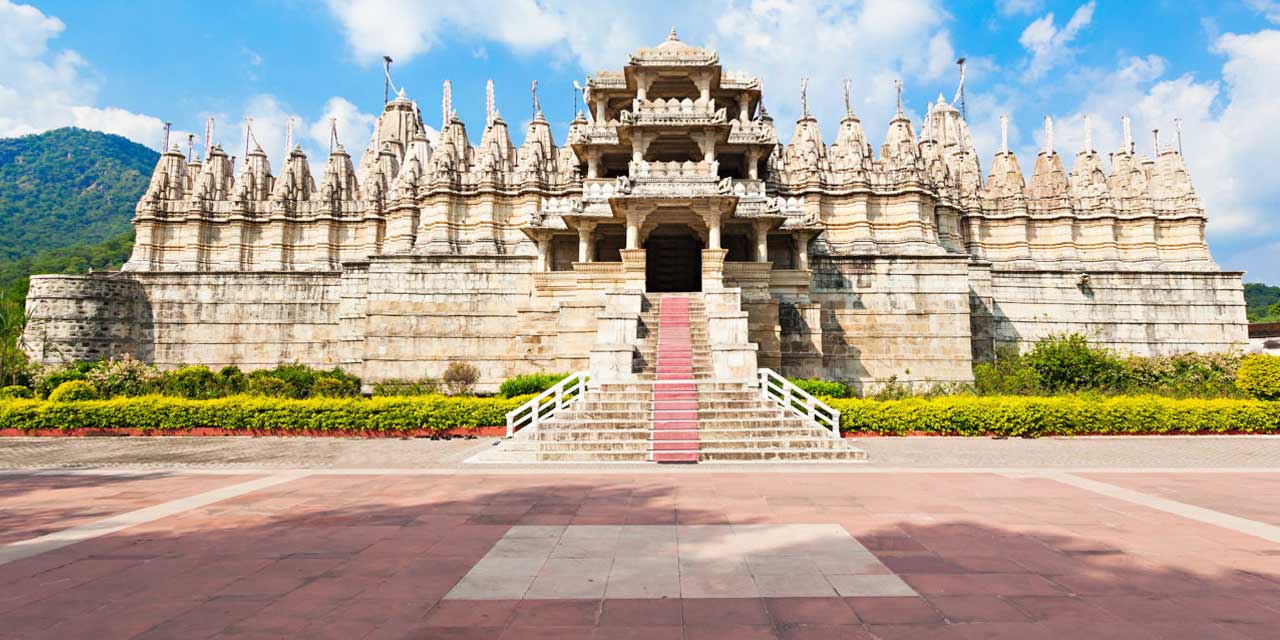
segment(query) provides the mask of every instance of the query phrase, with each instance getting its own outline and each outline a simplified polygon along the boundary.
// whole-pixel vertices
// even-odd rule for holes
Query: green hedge
[[[946,396],[929,399],[917,398],[886,401],[859,399],[823,399],[841,413],[841,430],[896,435],[915,433],[968,436],[991,435],[1010,437],[1101,434],[1156,434],[1212,432],[1271,433],[1280,431],[1280,402],[1230,399],[1175,399],[1158,396],[1127,396],[1100,398],[1073,396],[1036,397],[998,396]]]
[[[194,428],[216,428],[230,430],[393,432],[420,429],[437,430],[505,425],[505,413],[519,407],[528,397],[510,399],[436,396],[360,399],[350,398],[318,398],[298,400],[255,396],[239,396],[206,400],[195,400],[165,396],[148,396],[75,402],[51,402],[35,400],[0,400],[0,429],[12,428],[27,431],[39,429],[114,428],[136,428],[146,430],[186,430]]]

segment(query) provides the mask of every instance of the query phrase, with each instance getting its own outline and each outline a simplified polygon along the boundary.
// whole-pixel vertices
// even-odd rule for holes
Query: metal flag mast
[[[385,55],[383,56],[384,64],[384,107],[389,101],[389,92],[392,86],[390,71],[390,67],[393,61],[390,56]]]
[[[962,118],[967,120],[967,112],[965,102],[965,95],[964,91],[965,79],[965,75],[967,60],[964,56],[957,60],[956,64],[960,67],[960,76],[959,83],[956,95],[953,99],[953,104],[958,102]]]
[[[162,153],[167,153],[169,150],[169,144],[171,129],[171,122],[163,122],[163,128]]]
[[[214,125],[214,117],[209,117],[206,122],[204,138],[204,160],[208,160],[212,144],[212,140]]]

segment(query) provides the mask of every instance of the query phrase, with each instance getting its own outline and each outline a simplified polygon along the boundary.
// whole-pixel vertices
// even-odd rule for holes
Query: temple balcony
[[[607,122],[596,123],[574,130],[570,135],[567,141],[568,145],[575,147],[592,145],[615,146],[619,144],[619,137],[617,128],[620,123],[616,120]]]
[[[722,125],[727,123],[726,108],[717,108],[714,100],[695,100],[688,98],[680,99],[676,98],[645,100],[637,99],[633,101],[633,111],[623,111],[620,115],[621,124],[636,126],[695,126]]]
[[[778,144],[778,137],[774,127],[758,120],[747,121],[733,120],[727,143],[733,145],[768,144]]]

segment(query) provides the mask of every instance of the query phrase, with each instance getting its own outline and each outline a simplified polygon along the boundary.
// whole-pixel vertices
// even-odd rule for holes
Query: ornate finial
[[[1084,144],[1083,151],[1087,153],[1091,153],[1094,151],[1093,147],[1091,121],[1090,115],[1086,114],[1083,116],[1084,124]]]
[[[1000,120],[1001,142],[1001,154],[1008,154],[1009,150],[1008,145],[1008,119],[1007,115],[1001,115]]]
[[[1122,116],[1122,123],[1124,144],[1123,153],[1132,153],[1134,144],[1132,139],[1131,124],[1128,116]]]
[[[1182,130],[1181,126],[1182,122],[1181,118],[1177,117],[1174,119],[1176,144],[1179,155],[1182,155],[1183,150],[1182,145]]]
[[[1052,117],[1047,115],[1044,118],[1044,128],[1045,144],[1044,151],[1051,155],[1054,153],[1053,139],[1054,133]]]
[[[903,82],[900,80],[894,80],[897,92],[897,115],[902,116],[904,112],[903,109]]]
[[[446,79],[443,83],[442,104],[442,130],[449,125],[451,118],[452,111],[451,100],[451,81]]]
[[[677,29],[673,24],[666,40],[671,41],[678,41]]]
[[[846,117],[853,117],[853,110],[852,110],[850,97],[851,81],[849,78],[845,78],[843,82],[843,89],[844,105],[846,109]]]
[[[536,79],[531,82],[531,93],[534,116],[536,118],[542,114],[537,94],[537,89],[538,83]]]
[[[493,82],[490,78],[486,83],[486,128],[493,125],[495,117],[495,111],[494,88]]]
[[[801,82],[800,97],[802,109],[802,118],[809,118],[809,112],[807,102],[807,93],[808,77],[802,77]]]

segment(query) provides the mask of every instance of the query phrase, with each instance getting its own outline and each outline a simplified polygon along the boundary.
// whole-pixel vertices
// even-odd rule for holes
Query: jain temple
[[[962,112],[941,98],[919,124],[899,109],[874,149],[857,114],[848,108],[829,145],[807,107],[784,141],[764,106],[759,79],[722,70],[716,51],[682,43],[673,31],[664,43],[632,53],[621,70],[596,73],[583,88],[586,108],[559,143],[539,109],[516,146],[508,124],[492,108],[476,145],[445,94],[442,129],[433,145],[418,106],[402,94],[387,102],[367,150],[355,158],[339,145],[321,162],[296,147],[283,159],[253,148],[238,163],[216,144],[200,159],[173,148],[163,154],[133,219],[137,239],[131,258],[120,272],[33,277],[26,342],[34,360],[45,363],[128,355],[162,366],[193,363],[254,369],[292,362],[345,369],[368,381],[438,377],[454,359],[478,366],[483,390],[519,373],[583,371],[597,381],[642,381],[656,376],[658,310],[672,297],[690,324],[696,378],[752,382],[758,369],[845,381],[864,391],[891,380],[919,387],[972,380],[972,365],[1005,346],[1025,345],[1050,334],[1076,331],[1117,350],[1146,355],[1242,349],[1247,341],[1241,274],[1218,269],[1205,241],[1206,214],[1177,148],[1159,148],[1154,159],[1136,154],[1132,142],[1108,154],[1085,144],[1068,164],[1052,147],[1051,123],[1028,182],[1016,155],[1002,147],[985,175]]]

